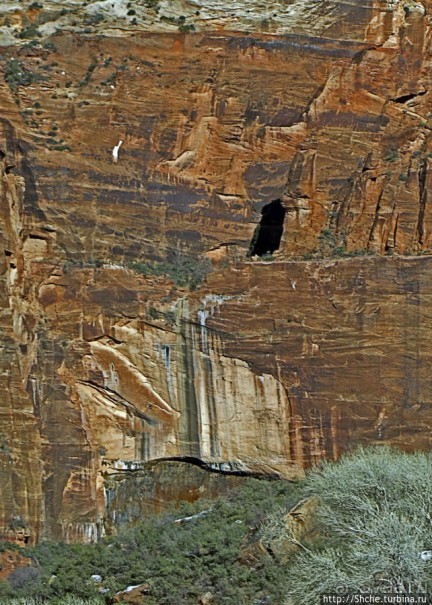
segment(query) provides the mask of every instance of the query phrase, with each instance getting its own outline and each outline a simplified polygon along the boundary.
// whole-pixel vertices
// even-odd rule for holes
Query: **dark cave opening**
[[[254,233],[249,250],[249,256],[262,256],[266,254],[271,254],[279,249],[283,231],[283,227],[286,211],[280,199],[276,199],[263,207],[261,212],[262,216],[261,220]]]

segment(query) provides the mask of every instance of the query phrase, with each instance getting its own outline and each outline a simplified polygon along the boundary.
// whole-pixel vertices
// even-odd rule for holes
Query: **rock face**
[[[149,482],[165,481],[169,460],[192,462],[216,473],[252,473],[292,477],[317,460],[335,457],[355,443],[389,442],[408,448],[430,448],[431,400],[431,217],[429,194],[431,175],[431,2],[287,2],[264,20],[253,1],[237,2],[229,16],[217,2],[161,2],[159,10],[139,5],[129,17],[123,3],[90,2],[84,10],[45,0],[42,8],[6,3],[1,10],[0,153],[0,306],[1,351],[0,531],[38,538],[92,541],[103,533],[113,475],[134,472],[150,461],[164,460],[166,467]],[[199,481],[174,470],[169,498]],[[210,260],[214,269],[200,289],[191,292],[184,284],[208,270]],[[247,253],[275,252],[274,262]],[[201,482],[212,492],[218,481]],[[186,31],[192,15],[196,32]]]

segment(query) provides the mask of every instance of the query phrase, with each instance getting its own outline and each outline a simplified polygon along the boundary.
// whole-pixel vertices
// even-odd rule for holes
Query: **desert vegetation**
[[[72,595],[68,595],[54,600],[49,601],[52,603],[56,603],[56,605],[100,605],[101,602],[100,599],[84,599]],[[40,599],[35,599],[31,597],[25,597],[21,598],[12,598],[11,600],[1,601],[2,605],[40,605],[41,603]]]
[[[28,566],[21,575],[14,571],[6,582],[1,583],[0,604],[4,605],[19,597],[36,599],[56,605],[90,605],[109,602],[113,594],[130,586],[145,582],[150,587],[145,602],[152,605],[197,603],[201,595],[211,592],[219,603],[245,604],[270,602],[281,603],[284,597],[286,569],[282,563],[263,551],[252,566],[248,564],[247,552],[257,539],[257,533],[267,514],[276,507],[288,508],[298,500],[297,485],[284,481],[272,481],[249,479],[227,497],[208,502],[201,500],[193,504],[184,503],[167,514],[142,521],[134,527],[126,529],[96,545],[76,545],[44,543],[26,552],[33,562],[30,573]],[[208,511],[205,515],[180,523],[176,521],[203,511]],[[102,582],[93,582],[91,576],[101,575]]]
[[[162,515],[143,520],[134,526],[119,530],[118,534],[92,545],[42,543],[24,552],[32,563],[14,571],[0,585],[0,605],[37,605],[48,602],[57,605],[93,605],[111,602],[113,595],[129,586],[146,583],[145,603],[150,605],[197,604],[202,595],[211,594],[214,604],[244,605],[269,603],[292,605],[319,605],[322,593],[351,592],[428,593],[432,587],[432,557],[427,556],[431,546],[432,474],[432,455],[428,453],[407,454],[384,446],[370,449],[360,449],[343,457],[336,463],[326,463],[311,470],[304,479],[295,482],[248,479],[226,497],[211,501],[200,500],[192,504],[183,503]],[[314,501],[302,532],[296,534],[287,520],[296,504]]]
[[[181,287],[186,287],[191,290],[195,290],[202,284],[206,277],[213,269],[211,262],[205,258],[197,258],[176,252],[171,254],[165,261],[157,262],[137,261],[130,264],[129,268],[138,273],[145,276],[149,276],[153,275],[160,276],[165,276],[172,280],[173,283]]]
[[[309,474],[303,485],[306,494],[317,497],[319,503],[316,514],[319,527],[318,537],[309,544],[304,544],[297,557],[290,565],[287,577],[288,592],[294,605],[308,605],[319,603],[321,593],[349,592],[406,593],[429,593],[432,587],[432,564],[424,554],[431,547],[432,473],[432,455],[428,453],[407,454],[383,447],[367,450],[361,449],[343,458],[336,464],[326,464],[319,470]]]

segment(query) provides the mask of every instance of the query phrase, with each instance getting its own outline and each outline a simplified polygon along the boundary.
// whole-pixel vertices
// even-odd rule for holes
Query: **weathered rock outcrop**
[[[391,442],[407,448],[430,447],[431,400],[430,351],[431,256],[430,171],[431,26],[429,2],[286,2],[263,24],[254,4],[238,3],[229,16],[218,11],[218,3],[201,3],[192,34],[179,19],[193,0],[155,9],[138,6],[136,16],[111,12],[106,2],[90,3],[85,11],[60,14],[58,3],[45,1],[43,8],[6,6],[3,13],[0,96],[0,240],[3,252],[0,268],[1,340],[0,530],[22,532],[34,541],[42,536],[91,541],[103,532],[108,496],[107,475],[133,473],[148,461],[191,461],[213,471],[232,474],[255,473],[292,477],[316,460],[335,457],[354,443]],[[281,240],[274,263],[247,256],[264,204],[281,199]],[[215,268],[197,292],[180,285],[186,257],[187,271],[199,273],[210,258]],[[179,283],[149,270],[148,263],[156,262]],[[18,32],[35,40],[24,44],[13,36]],[[183,479],[193,493],[198,478]],[[116,162],[111,150],[123,140]],[[212,493],[216,479],[203,486]]]

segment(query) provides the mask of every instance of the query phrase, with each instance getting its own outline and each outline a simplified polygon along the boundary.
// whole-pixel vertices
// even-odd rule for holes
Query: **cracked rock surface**
[[[0,8],[0,395],[0,531],[6,536],[92,541],[103,533],[112,481],[143,472],[140,491],[149,471],[153,487],[163,480],[163,494],[196,492],[199,482],[211,493],[223,489],[223,474],[233,483],[246,474],[295,477],[316,460],[334,458],[353,444],[387,442],[410,448],[430,448],[431,400],[431,176],[431,2],[361,2],[323,1],[267,3],[265,10],[252,0],[224,5],[218,2],[87,2],[3,2]],[[272,258],[247,256],[264,206],[277,199],[283,208],[279,247]],[[115,493],[116,502],[129,502],[124,494]],[[216,473],[217,479],[201,479],[204,473]]]

